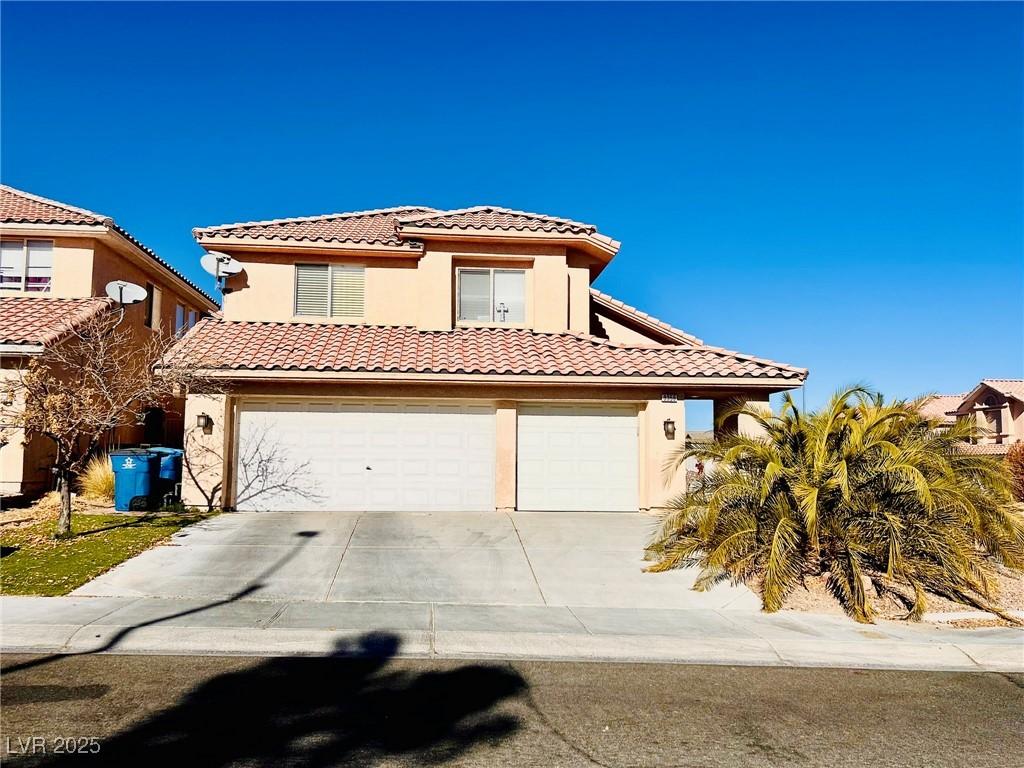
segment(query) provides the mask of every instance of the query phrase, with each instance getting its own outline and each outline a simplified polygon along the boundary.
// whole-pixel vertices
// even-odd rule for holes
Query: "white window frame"
[[[293,291],[293,317],[304,318],[323,318],[349,320],[365,320],[365,301],[366,297],[365,264],[332,263],[316,262],[298,262],[294,264]],[[333,304],[333,272],[335,267],[346,269],[361,269],[363,274],[363,312],[360,316],[352,315],[335,315],[331,312]],[[299,269],[303,266],[327,267],[327,314],[323,315],[315,314],[299,314],[298,309],[298,279]]]
[[[469,325],[492,324],[503,326],[522,326],[526,324],[527,310],[527,268],[495,267],[481,267],[465,266],[456,268],[456,323]],[[523,321],[505,321],[495,319],[495,280],[493,276],[497,273],[519,273],[523,275]],[[461,314],[462,293],[461,288],[462,274],[464,272],[488,272],[489,285],[490,320],[485,321],[468,319],[462,319]]]
[[[175,335],[183,335],[188,329],[188,309],[186,305],[176,302],[175,305],[175,318],[174,322],[175,328]],[[179,309],[180,311],[180,324],[179,321]]]
[[[3,243],[20,242],[22,247],[22,272],[20,276],[20,283],[16,286],[12,284],[4,285],[0,283],[0,294],[10,292],[47,294],[52,292],[54,268],[55,264],[51,263],[49,281],[44,290],[28,290],[29,257],[28,246],[29,242],[49,243],[51,251],[51,258],[55,257],[55,243],[52,239],[44,238],[4,238]]]

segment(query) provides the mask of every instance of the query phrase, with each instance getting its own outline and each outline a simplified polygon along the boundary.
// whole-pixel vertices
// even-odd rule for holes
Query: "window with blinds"
[[[52,241],[42,240],[5,240],[0,243],[0,290],[13,290],[35,292],[49,292],[51,285],[54,253]]]
[[[300,264],[296,266],[295,314],[303,316],[335,317],[363,319],[365,306],[365,268],[340,265],[322,265]]]
[[[525,323],[525,270],[520,270],[463,268],[458,270],[458,320],[465,322]]]

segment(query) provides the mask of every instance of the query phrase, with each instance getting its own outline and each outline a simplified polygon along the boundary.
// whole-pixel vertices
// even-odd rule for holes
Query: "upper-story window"
[[[144,323],[146,327],[159,331],[161,325],[160,318],[162,303],[162,293],[159,287],[147,282],[145,287],[146,289],[146,298],[144,306]]]
[[[475,268],[460,268],[457,273],[457,306],[458,320],[464,322],[525,323],[525,292],[526,270]]]
[[[175,335],[182,335],[187,329],[187,312],[186,307],[180,304],[176,304],[175,309]]]
[[[53,265],[53,241],[45,240],[4,240],[0,245],[0,290],[9,290],[39,292],[49,292],[51,288]]]
[[[297,264],[296,269],[295,296],[295,316],[335,317],[363,319],[365,306],[365,271],[364,267],[318,264]]]

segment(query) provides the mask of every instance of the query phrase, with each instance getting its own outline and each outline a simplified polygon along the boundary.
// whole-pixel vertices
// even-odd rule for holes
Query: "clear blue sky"
[[[108,214],[188,274],[208,286],[190,230],[193,226],[415,203],[445,208],[490,203],[582,219],[624,243],[597,286],[715,344],[809,367],[808,406],[846,382],[865,381],[895,396],[969,389],[979,378],[1024,376],[1024,236],[1022,232],[1022,6],[1018,4],[536,5],[2,4],[2,179],[12,185]]]

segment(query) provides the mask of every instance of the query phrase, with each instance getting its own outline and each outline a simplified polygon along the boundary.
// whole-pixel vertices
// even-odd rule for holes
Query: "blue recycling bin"
[[[158,475],[160,456],[146,449],[123,449],[109,452],[115,477],[115,510],[120,511],[137,511],[150,509],[153,503],[156,490],[156,479]]]
[[[157,491],[160,496],[175,492],[175,486],[181,482],[182,474],[183,450],[169,447],[150,447],[149,451],[158,455],[159,459],[158,477],[156,484]]]

